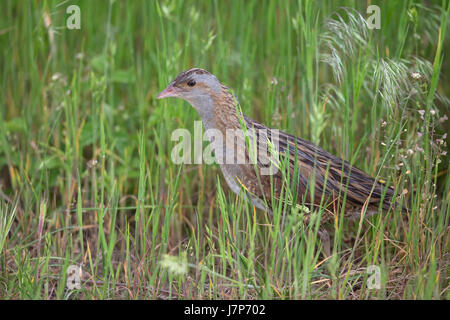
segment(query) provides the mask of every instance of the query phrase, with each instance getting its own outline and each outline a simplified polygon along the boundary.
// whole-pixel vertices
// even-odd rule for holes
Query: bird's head
[[[213,101],[213,97],[219,96],[226,87],[222,86],[216,77],[207,71],[199,68],[192,68],[181,73],[156,97],[159,99],[170,97],[176,97],[185,100],[195,107],[200,112],[212,105]]]

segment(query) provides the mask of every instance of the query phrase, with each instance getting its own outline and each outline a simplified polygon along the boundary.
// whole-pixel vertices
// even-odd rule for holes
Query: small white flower
[[[412,72],[414,73],[411,73],[411,78],[415,79],[416,80],[421,79],[422,75],[421,77],[420,73],[416,72]]]
[[[418,110],[418,112],[420,115],[421,119],[424,119],[425,110]]]
[[[97,159],[91,159],[91,160],[87,162],[87,166],[90,168],[91,168],[95,167],[98,163]]]
[[[53,80],[51,81],[55,81],[62,77],[61,73],[55,73],[56,74],[53,74],[51,79]]]

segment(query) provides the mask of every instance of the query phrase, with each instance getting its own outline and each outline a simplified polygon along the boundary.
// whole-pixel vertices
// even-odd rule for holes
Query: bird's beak
[[[178,97],[178,93],[179,89],[174,86],[171,83],[168,87],[158,94],[157,99],[161,99],[169,97]]]

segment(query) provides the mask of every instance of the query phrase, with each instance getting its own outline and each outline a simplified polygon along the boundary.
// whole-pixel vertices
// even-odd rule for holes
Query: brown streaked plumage
[[[240,194],[242,187],[246,189],[250,195],[250,199],[255,206],[261,209],[271,209],[273,198],[280,198],[286,180],[283,176],[289,175],[295,183],[293,186],[296,191],[296,202],[325,207],[331,218],[336,209],[344,204],[343,198],[345,194],[345,213],[349,216],[360,215],[362,207],[367,205],[367,214],[376,213],[379,207],[386,211],[391,207],[395,206],[394,191],[382,183],[377,181],[362,171],[310,142],[281,131],[271,129],[241,113],[234,97],[227,87],[222,85],[215,76],[203,69],[194,68],[183,72],[162,92],[158,96],[158,98],[177,97],[188,101],[199,113],[206,129],[216,129],[223,133],[225,137],[222,143],[214,142],[215,155],[222,154],[224,158],[232,151],[226,141],[233,138],[231,146],[237,150],[232,162],[219,163],[228,185],[235,193]],[[273,175],[262,175],[257,171],[269,163],[267,157],[259,157],[256,167],[251,163],[237,163],[236,157],[243,154],[246,160],[251,158],[248,150],[252,148],[243,138],[229,137],[226,132],[231,129],[240,129],[243,124],[250,133],[250,138],[256,138],[257,148],[267,149],[267,140],[278,146],[277,150],[281,156],[281,161],[287,160],[288,172],[279,170]],[[311,196],[311,184],[314,184],[314,196]]]

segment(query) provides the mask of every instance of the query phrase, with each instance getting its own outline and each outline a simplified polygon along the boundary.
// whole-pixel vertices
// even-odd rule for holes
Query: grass
[[[449,299],[449,262],[450,175],[447,142],[450,87],[449,76],[449,2],[391,1],[387,2],[325,1],[141,1],[101,1],[8,1],[1,1],[0,40],[1,52],[0,77],[0,298],[5,299],[378,299]],[[363,220],[347,221],[338,213],[334,222],[327,226],[332,238],[332,257],[322,255],[316,219],[302,223],[307,208],[278,206],[272,218],[227,190],[218,165],[175,165],[171,160],[171,133],[179,127],[193,131],[198,116],[188,104],[177,100],[155,101],[155,96],[180,72],[195,65],[209,70],[236,92],[244,112],[266,124],[308,139],[394,187],[408,212],[390,211]],[[81,30],[68,30],[66,7],[77,3],[81,10]],[[381,15],[381,29],[368,29],[366,7],[378,3]],[[71,290],[66,282],[72,275],[67,272],[71,265],[82,267],[81,289]],[[369,288],[371,264],[380,268],[380,288]]]

